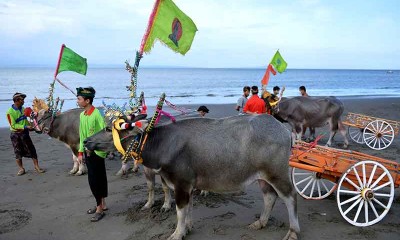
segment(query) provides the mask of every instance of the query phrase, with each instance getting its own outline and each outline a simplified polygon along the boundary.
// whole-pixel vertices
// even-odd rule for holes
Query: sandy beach
[[[121,166],[120,159],[110,159],[106,161],[109,185],[108,210],[104,219],[97,223],[90,222],[90,216],[85,211],[96,204],[90,192],[87,176],[70,176],[68,172],[72,166],[71,151],[62,143],[46,135],[30,134],[38,152],[39,164],[48,171],[43,174],[34,173],[31,159],[24,159],[23,163],[27,173],[22,176],[16,176],[17,170],[8,128],[0,128],[1,167],[0,172],[0,240],[7,240],[94,239],[112,239],[116,240],[141,239],[165,239],[174,231],[176,222],[175,206],[170,212],[160,212],[163,196],[159,176],[156,180],[156,204],[151,210],[139,211],[147,199],[147,189],[144,176],[141,172],[122,177],[114,176]],[[260,214],[263,203],[262,197],[257,184],[251,184],[243,194],[211,194],[205,198],[196,193],[193,214],[194,228],[185,239],[193,240],[208,239],[239,239],[243,240],[264,239],[280,239],[284,237],[289,227],[286,207],[281,200],[277,200],[267,227],[256,232],[247,228]],[[380,222],[370,227],[362,228],[352,226],[343,219],[337,207],[335,193],[323,200],[305,200],[298,195],[298,211],[301,230],[300,239],[400,239],[400,189],[396,189],[393,204],[387,216]],[[400,98],[342,98],[346,112],[353,112],[400,121]],[[384,158],[400,163],[400,137],[396,136],[392,144],[387,149],[380,151],[373,150],[365,145],[359,145],[350,141],[349,149]],[[234,104],[206,105],[210,110],[208,117],[217,118],[235,115]],[[342,137],[336,136],[333,147],[342,147]],[[317,133],[327,132],[327,127],[317,129]],[[324,145],[328,139],[326,135],[319,143]]]

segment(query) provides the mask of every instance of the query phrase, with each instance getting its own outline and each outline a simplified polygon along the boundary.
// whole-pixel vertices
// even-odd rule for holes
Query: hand
[[[86,157],[90,157],[90,156],[92,152],[88,150],[84,151],[86,152]]]
[[[28,125],[27,127],[26,125],[26,129],[28,129],[28,131],[33,131],[35,129],[33,127]]]
[[[83,157],[82,156],[78,156],[78,163],[81,164],[83,163]]]

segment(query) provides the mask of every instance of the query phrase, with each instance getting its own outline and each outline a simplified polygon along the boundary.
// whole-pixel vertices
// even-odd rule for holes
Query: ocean
[[[151,106],[155,105],[161,93],[166,93],[166,99],[176,105],[194,104],[198,105],[235,103],[242,93],[243,86],[259,85],[266,69],[236,69],[168,68],[140,68],[138,72],[138,87],[137,94],[144,92],[147,105]],[[267,90],[272,91],[273,86],[286,86],[285,96],[290,97],[299,95],[298,87],[302,85],[306,86],[309,96],[365,97],[400,97],[400,70],[387,71],[383,70],[320,70],[288,69],[283,74],[271,75]],[[0,112],[4,113],[0,121],[0,127],[8,127],[5,113],[12,103],[12,95],[16,92],[21,92],[27,94],[25,107],[32,105],[32,101],[35,96],[43,99],[48,96],[49,87],[54,75],[54,68],[24,68],[0,68]],[[57,76],[61,81],[74,91],[76,87],[93,86],[96,90],[95,106],[99,106],[104,102],[108,104],[116,104],[121,106],[128,102],[129,96],[126,86],[130,85],[130,75],[122,65],[121,68],[89,68],[86,76],[71,72],[62,72]],[[56,82],[54,96],[65,100],[63,111],[76,107],[76,98],[71,92]]]

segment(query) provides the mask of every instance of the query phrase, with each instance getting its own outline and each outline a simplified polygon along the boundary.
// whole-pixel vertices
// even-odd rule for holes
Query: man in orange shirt
[[[245,105],[243,109],[243,112],[249,114],[261,114],[266,113],[266,107],[265,103],[258,95],[258,87],[253,85],[251,89],[252,95],[248,100]]]

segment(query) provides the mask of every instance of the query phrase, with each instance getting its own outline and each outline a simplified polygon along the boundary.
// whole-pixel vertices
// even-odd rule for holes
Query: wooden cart
[[[343,122],[343,124],[348,126],[348,133],[351,139],[355,142],[361,144],[365,144],[369,147],[376,150],[381,150],[386,148],[392,143],[395,136],[399,134],[400,122],[396,121],[378,118],[360,114],[349,112]]]
[[[340,212],[344,219],[351,224],[357,226],[369,226],[381,221],[390,209],[394,196],[394,188],[400,186],[400,164],[395,162],[354,151],[344,150],[318,146],[303,142],[298,142],[293,149],[289,164],[292,168],[292,181],[297,192],[305,199],[322,199],[327,197],[337,189],[337,204]]]

